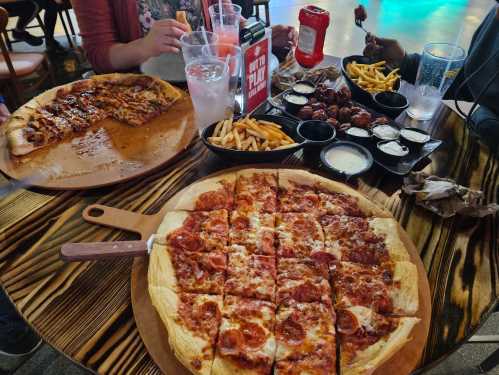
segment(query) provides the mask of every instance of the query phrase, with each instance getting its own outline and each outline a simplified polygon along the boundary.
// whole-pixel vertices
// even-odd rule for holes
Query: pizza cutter
[[[98,204],[94,204],[85,208],[82,215],[85,221],[96,224],[132,232],[139,234],[141,240],[133,241],[97,242],[71,243],[64,244],[61,249],[61,258],[66,261],[76,261],[99,260],[108,259],[118,257],[131,257],[146,256],[150,253],[154,239],[154,234],[165,214],[167,210],[164,206],[158,213],[151,215],[146,215]]]

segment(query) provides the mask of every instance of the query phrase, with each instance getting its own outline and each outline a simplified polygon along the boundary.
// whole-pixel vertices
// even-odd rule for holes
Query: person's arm
[[[376,37],[370,33],[366,35],[366,46],[363,53],[375,61],[385,60],[387,64],[394,68],[400,68],[401,78],[411,83],[415,83],[420,58],[420,54],[407,54],[406,52],[397,40],[393,39]]]
[[[147,36],[128,43],[119,42],[111,1],[93,0],[73,0],[72,4],[77,17],[84,48],[88,59],[96,71],[100,73],[129,69],[139,65],[150,57],[165,52],[178,52],[179,43],[178,38],[186,30],[186,26],[174,20],[163,20],[155,22]]]
[[[144,37],[128,43],[116,43],[111,46],[109,50],[109,60],[114,69],[121,70],[140,65],[149,58],[153,56],[157,56],[163,53],[178,53],[181,47],[179,39],[183,33],[187,31],[188,26],[173,19],[164,19],[159,21],[155,21],[147,35]]]

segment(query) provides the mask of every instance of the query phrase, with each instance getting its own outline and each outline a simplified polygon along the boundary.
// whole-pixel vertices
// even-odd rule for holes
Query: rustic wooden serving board
[[[134,258],[131,277],[131,296],[134,315],[137,327],[144,343],[149,353],[162,372],[168,375],[189,375],[190,373],[175,357],[168,343],[168,334],[149,297],[147,276],[149,257]],[[421,319],[411,333],[412,340],[383,365],[375,371],[374,375],[394,374],[400,375],[409,374],[418,366],[428,336],[431,318],[431,302],[430,289],[425,269],[415,246],[405,231],[399,225],[399,234],[410,255],[412,261],[418,268],[419,309],[415,316]],[[155,233],[166,211],[171,210],[186,189],[185,187],[169,200],[157,214],[151,215],[138,214],[100,205],[92,205],[87,207],[83,214],[84,220],[97,224],[113,227],[138,233],[142,240],[146,240],[150,235]],[[237,171],[251,166],[242,166],[221,171],[205,177],[211,177],[231,171]],[[273,166],[274,170],[280,166]]]
[[[0,131],[0,170],[12,178],[19,179],[36,174],[43,175],[32,184],[42,188],[71,190],[101,187],[128,180],[145,174],[167,163],[188,146],[196,135],[197,129],[194,122],[193,107],[189,96],[183,93],[182,97],[166,112],[141,127],[132,127],[110,119],[106,119],[96,124],[84,134],[36,151],[21,157],[12,157],[8,151],[5,130]]]

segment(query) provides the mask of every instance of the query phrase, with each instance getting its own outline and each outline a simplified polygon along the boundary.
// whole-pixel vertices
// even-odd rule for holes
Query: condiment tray
[[[360,144],[369,150],[373,156],[374,162],[389,172],[401,176],[407,175],[420,161],[427,157],[433,152],[442,144],[441,140],[431,138],[426,144],[419,149],[415,150],[411,150],[409,154],[396,163],[391,164],[381,159],[377,154],[376,142],[373,138],[370,142]],[[282,115],[289,117],[295,120],[303,121],[286,111],[282,102],[282,96],[289,91],[284,91],[263,104],[255,110],[253,114],[259,114]],[[354,104],[368,111],[375,117],[385,116],[357,102],[353,101]],[[400,129],[405,127],[391,119],[387,124]],[[337,139],[342,140],[347,139],[345,134],[337,132]]]

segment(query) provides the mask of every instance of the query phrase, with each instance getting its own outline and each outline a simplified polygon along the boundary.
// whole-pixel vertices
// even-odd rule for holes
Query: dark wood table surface
[[[212,155],[197,138],[176,162],[148,176],[110,187],[87,191],[51,191],[32,189],[18,191],[0,201],[0,282],[26,321],[51,345],[79,364],[99,373],[160,373],[142,342],[134,320],[130,297],[130,274],[133,259],[120,259],[97,262],[65,263],[59,259],[59,250],[64,243],[134,239],[132,234],[86,223],[80,214],[88,204],[98,203],[142,213],[155,213],[178,190],[203,176],[232,165]],[[498,215],[478,219],[459,216],[443,219],[415,205],[414,198],[401,194],[402,179],[375,167],[353,185],[375,202],[391,211],[412,238],[424,262],[431,288],[433,313],[429,337],[421,364],[421,368],[427,368],[447,356],[467,340],[487,318],[497,300],[498,280]],[[432,120],[424,123],[416,123],[404,115],[398,120],[407,125],[418,125],[431,132],[433,137],[444,140],[443,146],[431,155],[431,162],[424,167],[424,172],[454,179],[460,184],[482,190],[487,202],[497,202],[499,168],[497,155],[493,155],[469,134],[462,119],[443,105]],[[300,152],[282,163],[314,167],[313,163],[304,163]],[[0,186],[8,181],[4,176],[0,176]]]

